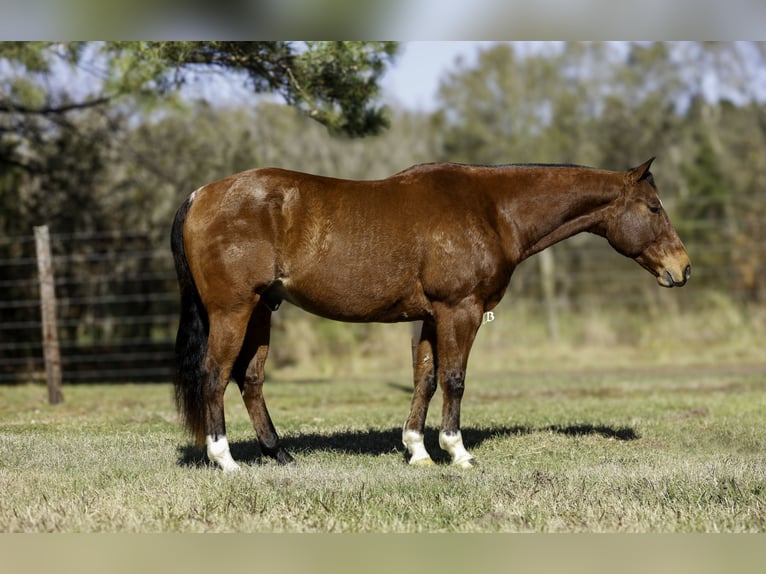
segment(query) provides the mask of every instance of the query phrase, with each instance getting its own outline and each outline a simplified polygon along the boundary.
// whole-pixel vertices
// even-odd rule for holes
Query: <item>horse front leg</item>
[[[442,421],[439,436],[439,446],[449,453],[453,465],[463,468],[470,468],[474,466],[474,457],[465,449],[460,429],[460,417],[461,401],[464,393],[466,369],[469,353],[481,322],[482,308],[470,300],[457,307],[443,309],[437,315],[437,342],[438,356],[437,379],[443,395]]]
[[[439,435],[439,446],[450,454],[452,464],[461,468],[470,468],[474,466],[474,458],[466,449],[463,443],[460,427],[460,404],[464,392],[465,370],[454,370],[446,373],[440,377],[440,384],[444,397],[442,425]]]
[[[435,328],[432,321],[426,321],[413,332],[413,355],[414,389],[410,412],[403,428],[402,441],[410,455],[409,464],[414,465],[430,465],[434,464],[424,445],[424,438],[425,426],[428,408],[437,386],[435,372]]]

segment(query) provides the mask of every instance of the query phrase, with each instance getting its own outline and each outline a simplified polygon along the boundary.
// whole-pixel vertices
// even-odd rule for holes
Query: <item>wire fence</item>
[[[171,377],[173,340],[177,322],[177,292],[170,248],[156,246],[156,240],[147,233],[129,231],[69,234],[51,234],[52,259],[55,281],[57,322],[64,382],[168,381]],[[41,306],[33,237],[0,238],[0,316],[0,383],[36,382],[45,380],[44,345],[42,338]]]
[[[166,238],[136,231],[92,233],[51,234],[59,338],[64,383],[169,381],[172,374],[174,337],[177,326],[179,300],[171,253]],[[515,274],[508,299],[526,298],[527,305],[537,306],[544,317],[546,304],[558,313],[582,313],[611,306],[642,308],[659,297],[657,287],[634,263],[613,253],[605,241],[591,236],[581,236],[552,248],[557,263],[555,300],[544,300],[538,266],[531,260],[521,265]],[[44,349],[34,237],[0,237],[0,385],[45,381]],[[764,301],[766,245],[745,254],[753,269],[743,271],[738,255],[725,245],[686,244],[694,263],[696,254],[704,254],[703,264],[694,266],[693,279],[683,297],[674,298],[673,308],[698,305],[701,293],[713,290],[724,293],[734,301]],[[756,289],[745,279],[754,274]]]

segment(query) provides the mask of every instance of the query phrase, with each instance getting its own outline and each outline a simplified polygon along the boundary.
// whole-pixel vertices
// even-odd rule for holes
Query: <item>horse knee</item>
[[[464,393],[465,387],[465,371],[460,370],[458,371],[454,371],[448,372],[444,378],[443,389],[446,395],[454,398],[461,399]]]
[[[441,381],[443,396],[442,430],[449,433],[459,431],[460,425],[460,406],[465,387],[465,372],[461,370],[459,371],[450,371],[446,373]]]

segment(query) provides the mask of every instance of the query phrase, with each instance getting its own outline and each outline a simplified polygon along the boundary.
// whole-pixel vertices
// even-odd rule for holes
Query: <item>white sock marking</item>
[[[448,452],[451,456],[453,465],[464,467],[470,466],[473,457],[465,448],[463,444],[461,432],[459,431],[453,434],[442,431],[439,436],[439,443],[440,447]]]
[[[206,438],[207,452],[208,458],[220,466],[224,472],[231,472],[239,470],[239,465],[233,459],[230,452],[229,445],[226,436],[223,436],[216,441],[209,434]]]
[[[413,430],[407,430],[403,430],[402,441],[405,446],[411,455],[409,462],[410,465],[432,460],[424,445],[424,438],[422,434]]]

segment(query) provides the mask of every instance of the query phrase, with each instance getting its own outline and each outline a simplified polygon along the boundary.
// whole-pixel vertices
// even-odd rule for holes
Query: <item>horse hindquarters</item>
[[[177,407],[187,429],[199,446],[206,443],[208,458],[227,471],[237,470],[238,466],[231,456],[225,430],[223,398],[231,370],[240,348],[252,308],[223,311],[215,309],[210,313],[202,300],[189,265],[184,244],[183,227],[192,201],[186,201],[178,211],[172,228],[171,243],[181,295],[181,312],[175,348],[176,362],[174,381]]]

